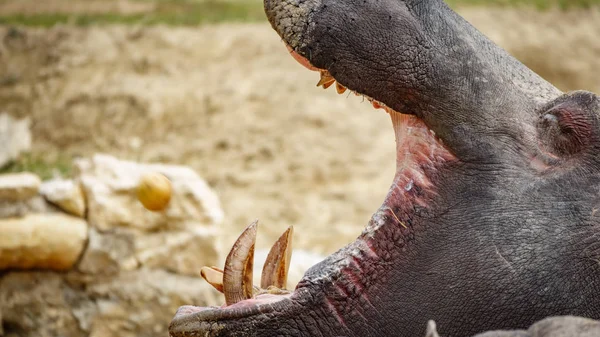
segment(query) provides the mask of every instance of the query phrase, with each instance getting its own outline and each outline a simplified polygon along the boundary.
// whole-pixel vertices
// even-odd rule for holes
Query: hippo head
[[[488,329],[523,328],[546,316],[571,315],[600,318],[600,102],[597,95],[582,91],[563,94],[488,40],[439,0],[265,0],[265,9],[272,26],[282,38],[293,57],[320,77],[319,85],[362,95],[390,115],[397,142],[397,171],[387,196],[358,239],[309,269],[293,292],[244,296],[244,282],[232,286],[224,279],[225,292],[239,293],[241,297],[220,308],[181,307],[171,324],[170,336],[424,336],[428,320],[434,320],[444,336],[468,336]],[[241,242],[230,254],[247,256],[250,244]],[[236,260],[239,271],[248,266]],[[247,231],[251,237],[256,228],[252,226]]]

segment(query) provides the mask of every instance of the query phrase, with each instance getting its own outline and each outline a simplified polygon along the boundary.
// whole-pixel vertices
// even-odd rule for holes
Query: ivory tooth
[[[336,82],[336,89],[338,94],[342,94],[346,91],[346,87],[345,87],[338,82]]]
[[[253,285],[252,281],[253,273],[253,263],[255,244],[257,229],[257,221],[255,221],[247,227],[236,241],[233,246],[226,259],[223,275],[223,291],[225,298],[226,305],[231,305],[243,300],[251,298],[253,293]]]
[[[326,89],[330,87],[331,85],[335,83],[335,80],[333,79],[329,82],[327,82],[323,84],[323,88]]]
[[[213,266],[214,267],[202,267],[200,272],[202,277],[211,285],[217,290],[223,294],[223,270]]]
[[[280,289],[285,289],[287,286],[287,280],[291,257],[292,255],[292,244],[293,228],[291,225],[277,240],[270,250],[264,265],[261,277],[261,289],[267,289],[274,287]]]
[[[323,71],[320,71],[320,79],[318,83],[317,82],[317,87],[320,86],[324,86],[324,88],[327,83],[329,87],[335,80],[329,73],[329,72],[325,70],[321,70]]]

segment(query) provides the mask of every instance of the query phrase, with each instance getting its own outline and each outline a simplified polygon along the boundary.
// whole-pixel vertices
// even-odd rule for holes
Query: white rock
[[[89,240],[85,251],[78,265],[78,270],[87,274],[92,274],[113,275],[123,271],[133,270],[137,268],[139,264],[135,256],[135,251],[134,234],[123,231],[115,231],[111,233],[99,233],[92,227],[89,232]]]
[[[118,265],[122,268],[133,265],[131,261],[137,261],[141,267],[166,270],[180,274],[198,275],[200,268],[206,265],[213,265],[219,262],[217,235],[217,226],[222,221],[223,213],[217,196],[201,178],[192,170],[186,167],[150,164],[140,164],[121,160],[105,155],[96,155],[91,159],[78,160],[75,165],[77,179],[81,182],[87,202],[87,218],[91,226],[101,233],[117,231],[132,234],[135,248],[135,259],[114,256],[111,266]],[[140,177],[147,172],[158,172],[168,177],[172,184],[172,198],[166,209],[160,212],[151,212],[145,209],[137,199],[136,190]]]
[[[1,113],[0,116],[0,144],[3,144],[0,147],[0,168],[11,161],[17,159],[22,152],[28,152],[31,148],[31,142],[30,123],[29,119],[17,120],[5,113]]]
[[[118,227],[127,227],[149,232],[164,229],[181,229],[208,226],[221,223],[224,215],[217,196],[197,173],[188,167],[156,164],[140,164],[128,161],[122,161],[108,155],[96,155],[91,159],[81,159],[75,162],[76,174],[81,181],[88,204],[88,219],[91,225],[103,231]],[[151,212],[145,209],[137,199],[135,191],[142,173],[155,172],[164,174],[171,180],[173,188],[173,196],[167,208],[161,212]]]
[[[37,195],[41,182],[40,178],[36,174],[26,173],[4,174],[0,175],[0,201],[17,201],[26,200]]]
[[[42,271],[9,271],[0,276],[0,309],[3,313],[0,326],[5,328],[3,337],[137,337],[168,336],[168,325],[179,306],[192,304],[202,306],[223,305],[223,295],[219,293],[201,278],[179,275],[161,270],[142,269],[126,271],[110,276],[92,276],[73,272],[65,273]]]
[[[42,194],[47,201],[55,205],[66,212],[79,217],[85,217],[85,198],[81,186],[72,180],[55,179],[41,183],[40,194]]]
[[[111,279],[98,278],[95,282],[86,285],[86,290],[90,297],[97,299],[98,312],[90,318],[91,326],[90,337],[106,337],[167,336],[168,323],[179,306],[189,304],[202,306],[223,304],[223,295],[217,292],[201,278],[178,275],[160,270],[139,269],[133,272],[124,272]]]
[[[87,223],[82,219],[58,213],[50,214],[33,214],[20,218],[0,219],[0,270],[7,269],[28,269],[37,268],[59,270],[68,270],[73,266],[83,251],[87,237]]]
[[[38,195],[32,198],[26,200],[18,201],[0,201],[0,219],[2,218],[21,217],[31,213],[44,213],[49,211],[51,207],[47,204],[44,198]]]
[[[219,253],[216,242],[217,238],[217,233],[216,228],[198,228],[194,230],[160,232],[142,235],[136,238],[136,254],[139,262],[144,266],[150,268],[160,268],[181,274],[194,276],[198,276],[201,267],[208,265],[214,265],[218,263],[219,259]]]

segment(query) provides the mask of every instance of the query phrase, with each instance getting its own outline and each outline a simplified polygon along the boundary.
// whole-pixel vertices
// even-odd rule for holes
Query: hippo
[[[269,254],[260,287],[254,286],[251,279],[254,240],[258,226],[255,222],[244,231],[227,258],[224,271],[212,266],[202,271],[207,280],[226,295],[224,307],[180,307],[170,325],[170,336],[439,336],[447,337],[482,336],[600,336],[600,279],[600,98],[587,91],[561,92],[482,35],[441,0],[264,0],[265,12],[271,24],[289,50],[291,57],[320,77],[317,85],[362,96],[390,116],[396,139],[396,174],[381,207],[374,213],[359,238],[309,269],[293,291],[283,289],[291,248],[291,229],[283,234]]]

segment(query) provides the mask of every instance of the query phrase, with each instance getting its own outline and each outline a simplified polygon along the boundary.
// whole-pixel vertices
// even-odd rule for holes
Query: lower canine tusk
[[[224,274],[223,270],[213,266],[214,267],[202,267],[200,272],[202,277],[211,285],[217,290],[223,294],[223,274]]]
[[[292,252],[292,242],[293,228],[291,225],[279,238],[272,247],[268,255],[264,265],[261,277],[261,289],[267,289],[270,287],[275,287],[281,289],[285,289],[287,286],[287,280],[290,263]]]
[[[253,273],[253,264],[255,244],[257,229],[257,220],[247,227],[236,241],[226,259],[223,275],[223,293],[225,297],[226,305],[231,305],[243,300],[251,298],[253,294],[253,285],[252,281]]]

